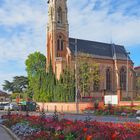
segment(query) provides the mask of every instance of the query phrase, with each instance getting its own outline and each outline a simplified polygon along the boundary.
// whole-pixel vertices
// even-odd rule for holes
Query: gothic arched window
[[[60,7],[58,8],[57,17],[57,21],[60,25],[62,22],[62,8]]]
[[[59,51],[63,51],[64,47],[64,43],[63,38],[61,35],[59,35],[57,41],[57,50]]]
[[[99,81],[94,81],[93,88],[94,91],[96,91],[94,92],[99,91],[99,86],[100,88]]]
[[[112,69],[108,68],[106,70],[106,90],[110,91],[111,89],[111,70]]]
[[[124,67],[123,66],[120,70],[120,87],[122,90],[126,90],[126,68]]]
[[[95,78],[93,81],[93,91],[97,92],[98,90],[99,92],[100,86],[100,81],[99,80]],[[98,70],[96,74],[99,75],[100,74]]]

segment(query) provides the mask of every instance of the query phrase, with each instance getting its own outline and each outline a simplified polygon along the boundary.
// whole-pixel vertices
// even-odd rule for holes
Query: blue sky
[[[131,58],[136,66],[140,65],[140,54],[139,56],[140,48],[140,0],[67,0],[68,2],[69,30],[70,36],[78,38],[110,43],[111,39],[115,44],[120,44],[125,46],[126,50],[131,52]],[[12,80],[12,77],[19,75],[26,75],[25,66],[24,62],[29,54],[36,51],[40,51],[41,53],[46,54],[46,38],[47,16],[47,0],[0,0],[0,89],[2,89],[2,85],[5,80]]]

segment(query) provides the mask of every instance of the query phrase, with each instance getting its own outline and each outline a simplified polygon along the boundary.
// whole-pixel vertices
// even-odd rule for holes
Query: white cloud
[[[105,42],[109,42],[113,39],[114,43],[118,43],[126,46],[133,46],[140,43],[140,4],[138,4],[138,0],[133,1],[129,0],[128,1],[124,0],[118,0],[120,1],[112,0],[68,0],[68,10],[70,30],[70,36],[85,39],[101,41]],[[42,1],[28,0],[5,0],[0,9],[0,31],[2,26],[6,31],[0,37],[0,65],[3,70],[7,71],[8,68],[3,67],[5,62],[7,62],[10,60],[14,60],[18,62],[18,64],[23,66],[25,60],[29,54],[35,51],[40,51],[45,54],[46,50],[46,39],[47,17],[47,4],[46,0]],[[24,69],[23,72],[16,71],[9,74],[0,72],[0,85],[4,79],[9,79],[16,75],[25,73]]]
[[[15,27],[19,25],[22,25],[30,27],[42,27],[43,23],[47,21],[47,16],[43,13],[47,12],[47,9],[45,9],[42,7],[36,7],[33,3],[33,5],[29,3],[25,0],[26,1],[18,0],[6,0],[3,6],[0,10],[0,25],[3,25],[7,27],[9,26],[11,27]],[[42,8],[44,9],[41,9]]]
[[[46,40],[46,31],[45,33],[47,20],[46,12],[47,14],[47,9],[43,7],[43,5],[33,5],[26,1],[16,0],[5,0],[1,8],[0,9],[0,31],[2,27],[6,30],[3,33],[2,37],[0,37],[0,68],[0,90],[2,87],[3,81],[6,80],[11,80],[13,76],[26,74],[25,73],[25,66],[24,62],[29,54],[36,51],[40,51],[45,54],[46,49],[45,44]],[[11,60],[15,61],[15,65],[11,65]],[[6,63],[9,63],[9,66],[7,67],[8,64],[5,66]],[[20,69],[22,71],[17,71]],[[18,68],[16,71],[16,67]]]
[[[4,34],[6,34],[10,33],[10,36],[6,37],[8,36],[3,35],[3,38],[0,38],[0,50],[1,48],[0,54],[1,60],[14,59],[25,59],[29,53],[40,50],[44,52],[45,52],[44,47],[44,43],[46,32],[45,34],[47,20],[47,16],[43,13],[48,10],[45,9],[41,11],[41,7],[37,7],[30,5],[26,1],[16,0],[10,1],[12,0],[6,0],[4,5],[0,10],[0,25],[2,25],[8,31]]]
[[[98,10],[94,9],[95,5],[96,5],[94,0],[92,0],[94,1],[88,4],[90,5],[86,5],[86,7],[81,10],[81,9],[71,7],[69,11],[70,30],[70,34],[71,36],[75,36],[79,38],[84,38],[92,40],[96,40],[101,41],[110,42],[112,38],[115,43],[120,43],[126,46],[128,45],[130,46],[131,45],[140,44],[140,38],[139,40],[140,34],[140,16],[132,15],[127,14],[128,10],[130,13],[130,9],[126,9],[131,6],[132,6],[137,3],[135,1],[134,4],[131,0],[131,2],[123,3],[117,3],[117,5],[116,12],[114,9],[113,13],[110,13],[110,10],[113,5],[110,5],[110,0],[104,1],[101,2],[100,7]],[[134,11],[140,12],[140,9],[134,9]],[[80,1],[80,5],[82,5],[81,3]],[[131,9],[131,13],[132,11],[133,9]]]

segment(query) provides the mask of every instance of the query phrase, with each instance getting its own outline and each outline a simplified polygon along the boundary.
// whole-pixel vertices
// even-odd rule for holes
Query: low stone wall
[[[75,102],[69,103],[56,102],[52,103],[42,103],[41,102],[37,103],[39,106],[41,111],[43,108],[45,111],[46,112],[55,112],[53,111],[57,110],[57,112],[71,112],[75,113],[76,111],[76,104]],[[81,112],[86,108],[90,107],[94,107],[94,103],[92,102],[79,102],[78,105],[79,114]],[[140,101],[132,101],[134,102],[128,101],[120,101],[118,105],[121,106],[129,106],[133,105],[136,106],[140,106]],[[99,107],[103,107],[104,105],[104,103],[103,102],[99,102]]]
[[[133,105],[136,106],[140,106],[140,101],[132,101],[134,102],[130,101],[120,101],[119,104],[119,106],[129,106]]]
[[[58,102],[60,103],[36,103],[40,106],[40,110],[44,109],[46,112],[54,112],[55,110],[55,109],[59,112],[76,112],[76,104],[75,102],[71,103],[64,103]],[[78,104],[78,108],[79,112],[81,112],[86,108],[90,107],[94,107],[94,103],[92,102],[79,102]],[[99,105],[100,107],[104,105],[104,104],[103,102],[99,102]]]

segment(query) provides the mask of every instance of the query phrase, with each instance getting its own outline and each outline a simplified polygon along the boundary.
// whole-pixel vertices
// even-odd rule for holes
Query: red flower
[[[111,137],[112,140],[115,140],[117,136],[116,133],[113,133]]]
[[[71,121],[67,121],[66,123],[67,125],[71,125],[73,123]]]
[[[86,138],[86,140],[92,140],[92,136],[90,135],[89,134]]]
[[[83,128],[83,132],[86,132],[88,129],[87,128]]]

